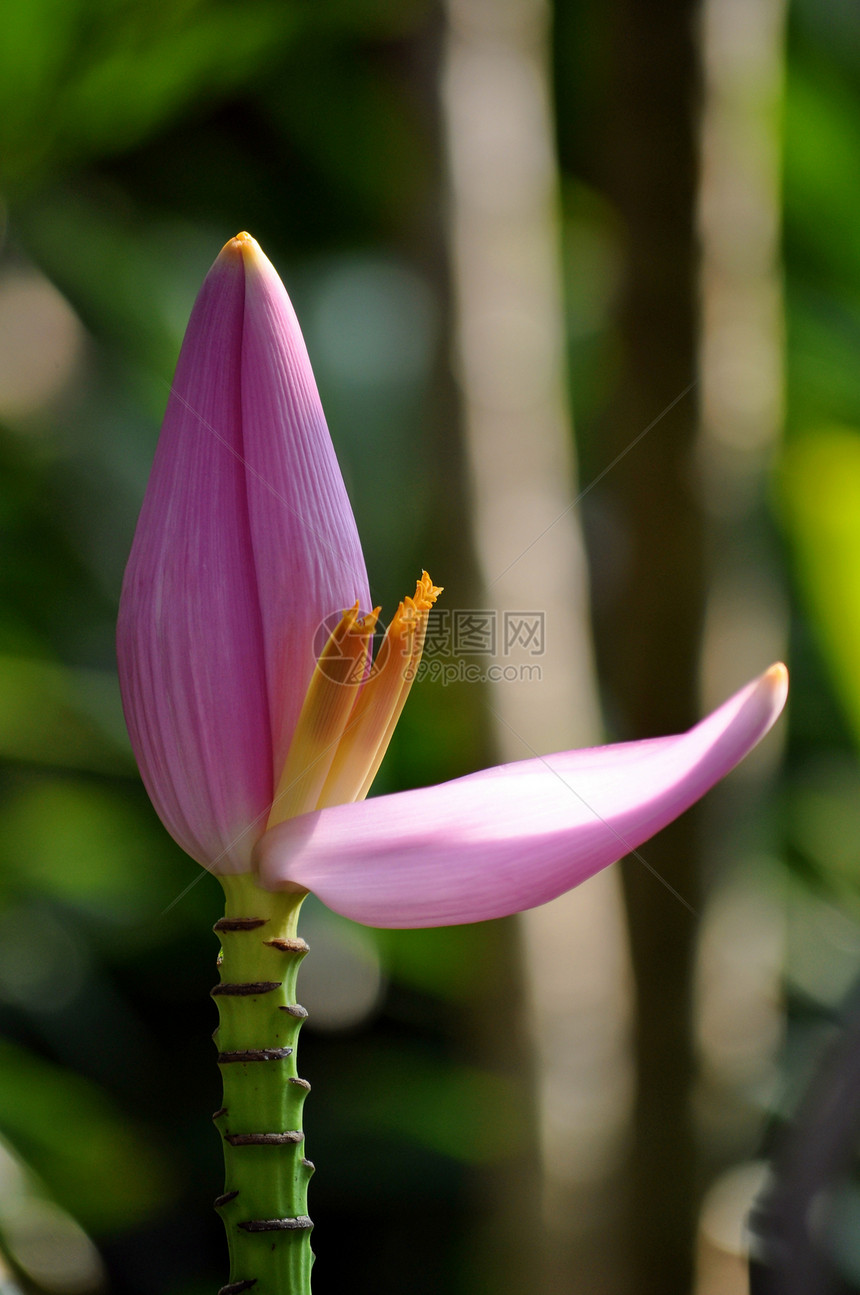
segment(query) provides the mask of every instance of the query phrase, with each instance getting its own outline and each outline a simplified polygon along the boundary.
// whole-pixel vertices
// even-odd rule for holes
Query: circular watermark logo
[[[361,625],[362,618],[358,617],[350,624],[342,614],[331,613],[319,623],[314,633],[313,648],[318,667],[326,679],[335,684],[353,687],[358,684],[365,683],[381,671],[393,650],[390,641],[386,636],[386,626],[377,620],[371,637]]]

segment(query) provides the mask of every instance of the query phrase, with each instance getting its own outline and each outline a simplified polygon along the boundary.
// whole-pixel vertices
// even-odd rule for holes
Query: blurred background
[[[40,1292],[201,1295],[226,1281],[226,1246],[211,1204],[221,1185],[220,1145],[208,1115],[220,1105],[211,1000],[221,890],[166,838],[143,793],[123,730],[112,637],[121,579],[187,314],[208,264],[239,228],[257,236],[294,296],[363,538],[374,598],[389,612],[425,565],[445,592],[429,654],[376,786],[385,791],[450,778],[491,762],[593,742],[679,731],[780,656],[792,667],[791,711],[759,751],[700,807],[633,857],[564,899],[515,921],[429,932],[373,933],[306,903],[301,1071],[314,1085],[306,1110],[319,1295],[352,1294],[746,1295],[749,1216],[755,1206],[755,1291],[860,1291],[860,1192],[854,1167],[860,932],[860,20],[850,0],[397,0],[0,0],[0,514],[0,1290]],[[469,612],[485,630],[456,638]]]

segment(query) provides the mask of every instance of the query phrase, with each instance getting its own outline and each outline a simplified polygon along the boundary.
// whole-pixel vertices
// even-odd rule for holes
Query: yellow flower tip
[[[365,634],[374,634],[379,616],[381,612],[381,606],[377,606],[370,612],[361,617],[358,617],[355,622],[355,629]]]
[[[358,683],[360,690],[326,779],[316,803],[317,809],[364,798],[379,766],[414,679],[421,659],[429,611],[441,589],[433,585],[428,574],[424,571],[417,583],[414,597],[407,596],[399,603],[372,666],[362,679],[359,671],[353,671],[349,678],[349,683]],[[375,625],[380,609],[376,608],[362,619],[370,631]]]
[[[224,245],[221,252],[221,256],[227,256],[240,257],[250,263],[254,263],[263,255],[256,240],[246,231],[241,231]]]
[[[429,612],[443,588],[434,586],[425,570],[417,583],[414,597],[407,595],[399,604],[391,620],[388,630],[388,637],[400,634],[411,633]]]
[[[416,588],[414,599],[407,598],[407,602],[413,606],[419,611],[427,612],[431,609],[439,595],[443,592],[444,587],[438,587],[434,585],[426,570],[424,570],[421,577],[416,583]]]
[[[351,633],[356,633],[366,636],[374,632],[381,609],[378,605],[372,611],[359,616],[359,605],[358,601],[350,608],[344,609],[339,623],[334,632],[335,636],[342,637]]]
[[[408,596],[399,603],[388,629],[388,637],[392,637],[411,635],[426,616],[429,606],[421,608],[412,597]]]
[[[340,621],[331,633],[329,639],[329,645],[336,645],[339,651],[346,648],[354,653],[358,651],[358,643],[366,644],[374,632],[381,608],[378,607],[363,615],[359,615],[359,601],[351,607],[343,610]],[[348,640],[356,641],[348,647]],[[323,653],[332,650],[328,646]]]

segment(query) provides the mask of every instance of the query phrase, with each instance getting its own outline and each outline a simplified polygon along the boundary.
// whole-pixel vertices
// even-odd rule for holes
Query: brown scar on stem
[[[213,930],[219,932],[251,931],[267,924],[268,919],[263,918],[247,917],[229,918],[225,917],[218,920],[214,925]]]
[[[218,1064],[253,1062],[264,1062],[282,1060],[292,1055],[293,1049],[289,1047],[220,1052],[218,1056]]]
[[[225,1140],[233,1146],[274,1146],[296,1144],[304,1141],[304,1133],[298,1129],[284,1132],[268,1133],[238,1133],[225,1135]]]
[[[268,993],[280,988],[283,982],[263,981],[259,982],[221,982],[210,991],[210,995],[214,997],[223,996],[257,996]]]
[[[239,1227],[248,1232],[263,1232],[289,1230],[307,1230],[312,1228],[313,1224],[309,1216],[303,1215],[292,1218],[253,1220],[238,1223]]]
[[[309,946],[305,940],[299,937],[293,938],[279,938],[263,941],[265,945],[286,953],[294,953],[303,955],[309,953]]]

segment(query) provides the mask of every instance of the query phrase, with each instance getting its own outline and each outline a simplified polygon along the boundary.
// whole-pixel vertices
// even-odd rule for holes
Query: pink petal
[[[164,824],[184,849],[202,864],[220,860],[218,870],[247,869],[253,837],[246,828],[266,810],[272,786],[270,723],[265,677],[263,637],[248,514],[242,428],[242,344],[246,278],[241,255],[224,251],[208,274],[194,307],[180,355],[156,455],[123,584],[117,642],[120,680],[129,732],[147,790]]]
[[[327,427],[304,341],[291,302],[274,268],[251,238],[243,246],[246,278],[244,329],[242,345],[242,415],[248,503],[262,625],[273,742],[273,774],[277,782],[322,642],[317,633],[323,618],[339,619],[343,610],[358,603],[365,612],[371,607],[366,570],[354,517]]]
[[[701,723],[683,735],[563,753],[491,769],[442,785],[318,811],[277,825],[261,838],[254,853],[261,883],[270,890],[299,886],[313,891],[332,909],[364,924],[391,927],[418,927],[454,924],[495,918],[547,902],[633,850],[683,812],[735,766],[770,728],[784,705],[787,691],[786,667],[777,665],[731,698]]]
[[[285,291],[272,267],[250,235],[241,235],[226,245],[204,282],[188,325],[123,587],[118,634],[120,679],[130,736],[148,792],[167,829],[189,854],[216,872],[248,871],[253,841],[259,836],[315,664],[315,634],[320,624],[356,603],[370,609],[366,572],[352,512],[330,440],[300,330]]]

